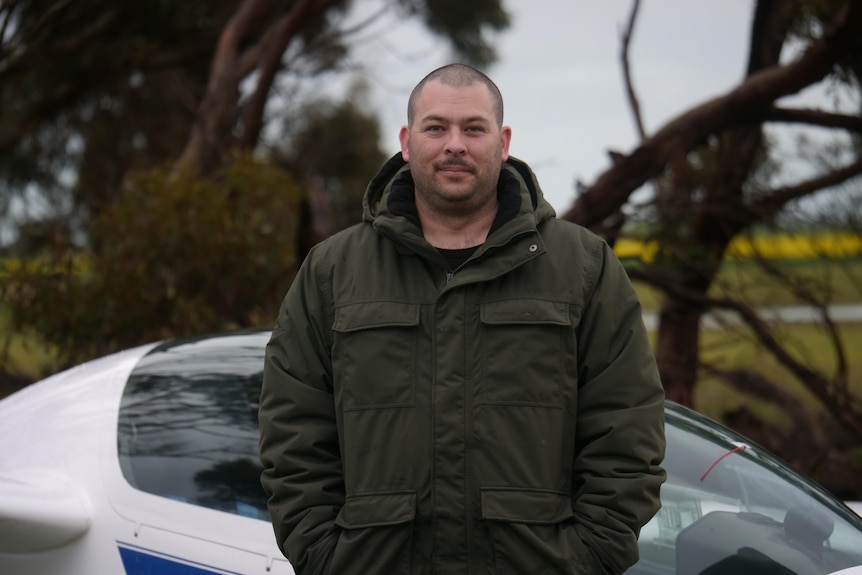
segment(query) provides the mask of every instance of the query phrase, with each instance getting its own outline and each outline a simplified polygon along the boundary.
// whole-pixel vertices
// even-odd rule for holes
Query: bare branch
[[[862,117],[855,115],[836,114],[820,110],[808,109],[793,109],[774,107],[769,110],[764,117],[764,121],[804,124],[823,127],[843,129],[852,132],[862,132]]]
[[[862,157],[857,161],[814,178],[799,183],[795,185],[776,189],[766,194],[760,199],[753,202],[747,215],[739,219],[740,224],[748,225],[761,216],[774,214],[788,203],[823,189],[839,185],[852,178],[862,175]]]
[[[646,136],[641,113],[640,105],[634,89],[630,71],[629,52],[630,44],[640,4],[640,0],[634,0],[627,27],[623,35],[623,41],[621,53],[622,66],[627,95],[634,118],[637,130],[641,140],[645,140]]]
[[[730,299],[708,298],[711,307],[735,311],[744,322],[754,333],[761,344],[780,364],[786,368],[810,391],[823,402],[827,409],[849,429],[862,439],[862,401],[852,396],[846,388],[846,378],[830,379],[794,358],[790,353],[777,339],[769,326],[751,307]],[[834,323],[825,312],[823,320],[828,324]]]
[[[814,435],[814,443],[823,444],[825,440],[822,428],[813,424],[813,413],[806,404],[792,394],[787,391],[785,386],[777,384],[760,373],[747,369],[724,369],[719,366],[708,364],[701,364],[702,369],[711,376],[719,378],[735,387],[738,391],[771,403],[779,407],[781,411],[797,424],[808,424],[802,426]]]
[[[629,275],[634,279],[644,281],[661,289],[675,298],[683,300],[701,309],[720,309],[735,312],[739,318],[752,332],[761,346],[789,371],[824,404],[833,416],[858,437],[862,439],[862,399],[851,394],[847,388],[847,379],[839,372],[839,376],[831,379],[801,362],[794,357],[775,335],[770,325],[750,306],[742,302],[728,298],[711,297],[700,291],[688,289],[673,281],[668,281],[656,273],[641,269],[629,269]],[[824,323],[829,324],[833,323],[827,309],[822,308]],[[837,329],[833,324],[832,328],[837,335]]]

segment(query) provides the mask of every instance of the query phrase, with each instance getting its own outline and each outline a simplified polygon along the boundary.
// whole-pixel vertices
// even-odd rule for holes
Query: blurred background
[[[431,69],[454,60],[476,65],[498,82],[506,102],[506,123],[513,127],[512,154],[531,163],[559,216],[590,228],[612,244],[636,282],[668,397],[717,418],[764,445],[844,499],[862,499],[862,235],[862,90],[862,4],[848,0],[733,0],[700,4],[681,0],[613,0],[591,3],[562,0],[211,0],[203,3],[160,0],[0,0],[0,397],[71,365],[127,347],[164,338],[271,325],[292,277],[311,245],[358,220],[365,184],[397,148],[410,89]]]

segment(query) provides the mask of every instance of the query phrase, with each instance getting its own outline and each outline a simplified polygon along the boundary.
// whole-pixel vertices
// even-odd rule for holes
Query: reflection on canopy
[[[258,432],[257,414],[262,376],[263,352],[267,334],[236,335],[198,341],[177,342],[154,349],[133,371],[125,388],[121,404],[119,422],[119,457],[124,476],[134,487],[153,494],[214,509],[267,520],[266,497],[259,483],[261,468],[258,457]]]

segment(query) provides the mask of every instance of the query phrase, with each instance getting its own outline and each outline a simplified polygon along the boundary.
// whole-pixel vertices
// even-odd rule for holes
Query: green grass
[[[701,335],[701,358],[708,363],[716,364],[726,369],[751,369],[780,384],[785,391],[817,410],[823,409],[820,403],[808,389],[774,359],[757,345],[748,329],[740,327],[726,331],[704,330]],[[862,259],[822,261],[786,261],[774,264],[778,272],[791,278],[795,285],[819,294],[827,294],[831,304],[862,304]],[[710,293],[714,297],[730,297],[743,300],[753,308],[804,305],[784,284],[784,280],[767,272],[754,261],[737,261],[724,264]],[[787,423],[785,414],[775,405],[752,399],[718,378],[702,374],[696,387],[694,397],[695,408],[719,420],[722,414],[744,404],[758,415],[772,422]],[[792,348],[795,357],[817,369],[831,375],[837,368],[833,351],[822,326],[810,324],[785,324],[780,327],[781,340]],[[839,327],[846,355],[850,391],[858,397],[862,397],[862,341],[862,323],[841,323]],[[661,308],[661,293],[639,281],[634,283],[646,313],[655,313]]]
[[[754,341],[748,329],[740,328],[727,331],[707,330],[702,333],[701,357],[706,362],[718,364],[727,369],[740,368],[751,369],[780,384],[782,389],[817,411],[824,409],[813,393],[770,355],[762,350]],[[704,376],[699,381],[694,397],[696,408],[716,418],[723,412],[745,405],[769,421],[784,422],[784,415],[777,406],[752,400],[716,377]],[[837,360],[831,344],[822,326],[810,324],[787,324],[780,326],[779,331],[795,357],[809,366],[831,376],[837,372]],[[862,323],[842,323],[839,327],[847,363],[848,385],[850,392],[857,397],[862,397],[862,356],[857,350],[862,349]]]
[[[832,304],[862,303],[862,260],[844,260],[788,262],[775,263],[775,267],[781,273],[787,274],[796,285],[820,294],[828,293]],[[735,298],[743,297],[752,307],[801,305],[799,301],[783,284],[782,280],[767,273],[756,263],[747,261],[725,262],[709,294],[718,298],[728,293]],[[635,282],[635,287],[645,310],[649,312],[655,311],[660,307],[661,295],[657,290],[640,282]]]

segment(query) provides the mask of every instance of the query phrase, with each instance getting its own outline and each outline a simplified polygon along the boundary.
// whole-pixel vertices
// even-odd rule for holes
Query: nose
[[[462,155],[466,152],[466,148],[462,133],[458,130],[451,130],[446,142],[446,153],[454,155]]]

